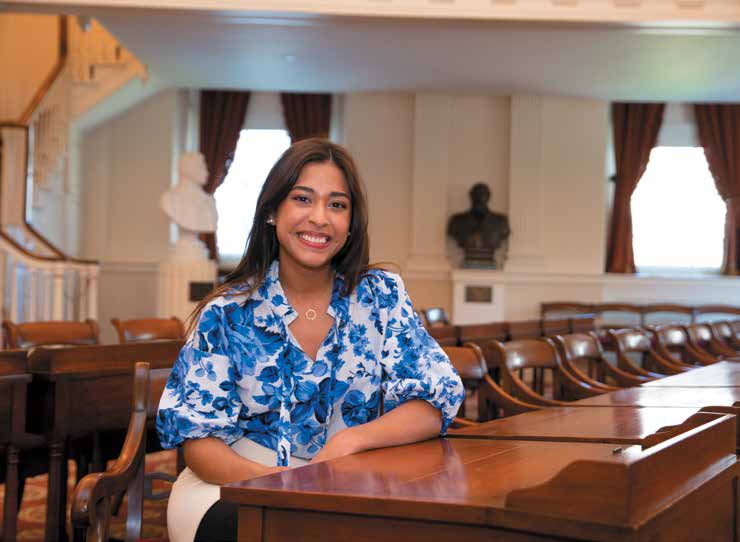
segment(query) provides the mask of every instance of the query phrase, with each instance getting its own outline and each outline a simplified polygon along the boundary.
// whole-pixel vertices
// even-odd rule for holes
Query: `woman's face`
[[[330,162],[319,163],[313,162],[304,166],[296,183],[288,195],[280,204],[274,217],[279,249],[281,264],[294,263],[306,268],[315,269],[329,266],[332,259],[344,246],[348,236],[351,218],[351,202],[349,189],[342,173],[336,165]]]

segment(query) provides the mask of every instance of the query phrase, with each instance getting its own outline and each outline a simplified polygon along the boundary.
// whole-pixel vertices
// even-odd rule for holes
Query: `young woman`
[[[221,286],[197,307],[197,322],[174,367],[159,406],[157,428],[164,448],[183,445],[187,466],[173,487],[168,506],[168,529],[172,542],[236,539],[236,508],[219,500],[219,485],[376,448],[410,443],[444,434],[464,398],[463,386],[447,357],[418,321],[400,276],[368,267],[367,211],[363,189],[352,160],[344,148],[322,139],[308,139],[292,145],[272,168],[261,191],[244,258]]]

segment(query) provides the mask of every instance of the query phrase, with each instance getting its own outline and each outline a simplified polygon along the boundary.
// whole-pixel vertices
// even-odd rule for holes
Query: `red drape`
[[[245,119],[250,96],[250,92],[238,91],[228,91],[209,90],[200,92],[200,150],[204,155],[209,174],[204,190],[209,194],[213,194],[223,181],[228,172]],[[211,259],[218,260],[218,254],[215,234],[208,233],[201,236],[208,248]]]
[[[304,94],[282,93],[281,98],[283,113],[287,129],[293,142],[310,137],[328,137],[330,128],[331,112],[331,94]]]
[[[728,275],[737,275],[740,267],[740,250],[738,246],[740,223],[740,104],[697,104],[694,108],[700,143],[704,149],[705,155],[718,192],[725,202],[727,210],[725,225],[724,252],[722,273]]]
[[[655,145],[663,117],[665,104],[616,103],[612,105],[612,117],[616,166],[616,182],[608,238],[606,271],[614,273],[635,273],[632,235],[631,197],[647,166],[651,150]]]

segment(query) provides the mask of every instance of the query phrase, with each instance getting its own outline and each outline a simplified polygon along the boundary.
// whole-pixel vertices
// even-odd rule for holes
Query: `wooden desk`
[[[571,442],[582,442],[639,445],[643,444],[643,439],[665,427],[679,425],[696,414],[698,408],[646,408],[634,407],[614,408],[590,407],[549,408],[491,421],[472,427],[450,430],[449,438],[483,438],[497,440],[525,440]]]
[[[740,387],[740,363],[729,361],[722,361],[715,364],[694,369],[685,373],[669,376],[643,384],[643,387]]]
[[[740,388],[730,387],[646,387],[628,388],[573,402],[572,407],[621,407],[628,406],[651,407],[686,407],[699,408],[709,406],[732,406],[740,401]]]
[[[148,361],[152,369],[172,367],[183,341],[159,341],[116,345],[101,345],[58,348],[38,347],[29,352],[28,369],[33,375],[33,381],[29,389],[29,426],[35,432],[44,434],[49,448],[49,474],[45,541],[50,542],[66,539],[65,525],[68,439],[98,434],[102,431],[126,430],[131,410],[133,371],[136,361]]]
[[[703,540],[733,540],[736,534],[734,487],[739,473],[735,450],[735,422],[730,415],[721,417],[645,451],[636,446],[620,448],[605,444],[473,439],[437,439],[413,445],[373,451],[222,487],[221,498],[239,504],[239,542],[318,541],[470,541],[497,540],[506,541],[585,540],[616,541],[669,540],[677,542]]]

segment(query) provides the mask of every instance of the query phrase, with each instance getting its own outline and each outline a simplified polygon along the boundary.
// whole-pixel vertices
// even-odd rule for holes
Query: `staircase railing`
[[[34,207],[39,201],[39,191],[57,182],[68,189],[68,138],[74,114],[72,103],[74,85],[96,85],[96,69],[102,66],[128,66],[144,78],[147,69],[117,42],[107,31],[93,19],[60,16],[60,30],[59,59],[42,86],[32,99],[18,123],[0,125],[0,307],[2,318],[15,321],[54,320],[78,320],[97,317],[99,262],[71,258],[42,235],[30,222]]]

